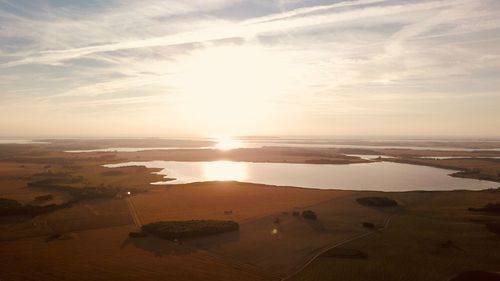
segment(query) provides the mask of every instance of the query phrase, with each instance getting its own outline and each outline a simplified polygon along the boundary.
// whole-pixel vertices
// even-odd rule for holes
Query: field
[[[273,279],[284,276],[302,263],[319,249],[365,231],[360,224],[366,219],[381,225],[388,214],[371,209],[358,207],[351,192],[278,187],[236,183],[213,182],[163,188],[155,188],[151,192],[139,194],[131,199],[142,221],[195,219],[199,218],[212,219],[220,218],[240,221],[240,231],[205,238],[184,240],[182,246],[176,246],[179,251],[187,251],[186,255],[202,252],[219,257],[225,262],[240,264],[245,270],[259,272],[260,276]],[[152,237],[142,238],[128,238],[128,232],[138,229],[133,224],[130,214],[125,215],[126,208],[122,199],[110,199],[106,205],[104,200],[93,201],[76,205],[69,209],[38,217],[35,220],[46,227],[45,232],[39,232],[35,238],[5,237],[8,241],[0,243],[1,253],[8,253],[13,245],[19,244],[22,249],[29,240],[29,248],[39,251],[44,257],[36,261],[37,268],[49,268],[53,258],[52,251],[58,251],[57,257],[65,256],[70,259],[72,250],[63,251],[52,248],[53,243],[65,243],[66,248],[80,247],[80,243],[95,243],[80,237],[81,233],[114,233],[114,239],[122,241],[139,251],[165,251],[160,247],[164,243]],[[294,210],[313,209],[318,215],[318,221],[313,222],[292,215]],[[52,233],[69,233],[71,240],[46,242]],[[125,253],[120,247],[111,248],[106,248],[108,258],[113,261],[112,252],[118,257]],[[74,270],[62,264],[58,270]],[[20,255],[29,255],[30,252],[16,251]],[[101,248],[96,249],[95,255],[100,256]],[[177,274],[183,276],[182,268],[178,268]],[[4,280],[11,280],[8,275],[3,275]],[[275,218],[280,218],[279,224],[275,223]],[[224,213],[230,208],[231,214]],[[148,270],[155,271],[155,266]],[[18,271],[13,268],[12,274]],[[97,229],[92,231],[85,229]]]
[[[134,228],[130,226],[121,226],[82,231],[71,234],[71,239],[47,241],[47,237],[38,237],[0,243],[2,269],[0,273],[1,280],[215,280],[267,280],[257,272],[208,253],[187,249],[160,239],[149,238],[139,241],[131,241],[128,237],[128,232]]]
[[[155,188],[146,193],[140,194],[131,198],[142,223],[148,223],[165,220],[213,219],[218,220],[230,219],[239,222],[243,222],[272,214],[279,214],[283,211],[291,211],[295,208],[301,208],[338,197],[345,196],[351,193],[347,191],[315,190],[296,188],[273,187],[255,184],[232,182],[206,182]]]
[[[381,224],[387,215],[382,212],[366,208],[359,208],[354,201],[353,193],[348,191],[319,190],[284,187],[278,187],[232,182],[208,182],[174,186],[166,188],[157,188],[147,193],[137,195],[131,198],[142,223],[169,220],[203,219],[232,220],[241,223],[238,235],[230,234],[185,242],[240,261],[260,266],[273,276],[283,276],[301,264],[303,260],[318,249],[365,231],[361,225],[364,220],[370,220]],[[293,211],[311,209],[318,214],[318,222],[311,222],[299,217],[293,216]],[[279,224],[274,222],[279,217]],[[274,228],[277,232],[273,233]]]
[[[243,149],[226,152],[207,149],[131,152],[67,153],[61,150],[83,148],[100,148],[114,141],[60,141],[48,146],[38,145],[10,145],[0,146],[0,197],[36,205],[73,203],[67,207],[34,216],[0,216],[0,280],[182,280],[357,280],[448,280],[458,273],[469,270],[499,271],[499,236],[487,229],[486,224],[500,222],[498,215],[481,212],[470,212],[468,208],[480,208],[487,204],[500,202],[500,191],[402,192],[372,192],[308,189],[235,182],[208,182],[163,186],[150,186],[150,182],[161,180],[162,176],[151,174],[157,170],[139,167],[103,168],[103,164],[140,160],[157,159],[190,161],[227,159],[263,162],[293,162],[298,163],[327,161],[345,163],[367,162],[357,157],[347,157],[332,149],[291,149],[287,148]],[[220,220],[237,222],[240,230],[211,236],[170,241],[154,237],[129,237],[130,232],[138,231],[143,224],[175,220]],[[436,161],[466,169],[478,169],[493,175],[499,170],[492,161],[479,159],[446,161],[429,159],[418,164],[434,165]],[[365,197],[384,197],[398,201],[397,207],[362,206],[356,199]],[[79,198],[77,190],[111,190],[114,197],[104,197],[93,194]],[[317,220],[306,219],[299,213],[311,209],[317,216]],[[37,200],[36,196],[53,195],[46,200]],[[133,147],[133,141],[122,142]],[[161,145],[154,140],[149,145]]]
[[[179,244],[153,237],[131,238],[127,234],[138,229],[133,222],[123,199],[93,201],[37,218],[37,222],[46,221],[51,231],[31,237],[10,239],[0,242],[0,251],[9,255],[0,255],[0,260],[8,269],[2,273],[3,280],[35,280],[49,275],[55,280],[102,280],[112,278],[128,279],[139,278],[150,279],[171,277],[180,280],[231,280],[238,278],[245,280],[276,280],[289,276],[294,280],[332,280],[334,276],[353,280],[397,280],[445,280],[465,270],[498,270],[499,237],[487,230],[483,223],[500,220],[497,216],[467,211],[468,207],[480,207],[490,202],[500,202],[500,192],[471,192],[465,191],[443,192],[416,192],[394,193],[329,191],[215,182],[160,188],[132,197],[141,220],[173,219],[180,220],[186,217],[211,219],[220,218],[240,221],[240,232],[186,240]],[[286,205],[277,199],[260,202],[257,207],[243,213],[251,204],[231,209],[232,213],[224,213],[228,206],[238,206],[238,199],[247,195],[250,188],[254,189],[252,199],[268,197],[269,193],[290,191],[297,200],[292,204]],[[368,235],[342,245],[341,248],[362,253],[365,258],[347,257],[334,252],[328,257],[319,257],[297,275],[294,274],[306,263],[329,247],[358,236]],[[365,207],[356,202],[357,197],[382,196],[396,199],[401,206],[390,210]],[[311,209],[318,215],[318,223],[293,215],[293,211]],[[220,202],[221,207],[212,212],[210,204],[203,204],[203,198],[213,197],[213,202]],[[181,202],[182,197],[187,206],[179,212],[169,212],[179,207],[171,202]],[[363,228],[362,222],[370,222],[382,230],[375,231]],[[51,239],[51,233],[66,233],[68,237]],[[88,272],[78,266],[90,259]],[[195,189],[201,190],[202,196],[195,196],[187,200]],[[154,194],[161,199],[146,204]],[[75,279],[63,279],[68,271]],[[414,264],[433,269],[422,270]],[[386,229],[382,229],[389,217],[390,221]],[[67,264],[60,260],[71,260]]]
[[[454,192],[430,193],[423,199],[409,205],[405,212],[394,215],[388,227],[379,233],[342,245],[343,248],[363,253],[367,258],[325,257],[320,257],[299,274],[291,279],[295,281],[306,280],[449,280],[454,276],[464,271],[471,270],[496,271],[500,270],[498,253],[500,237],[488,231],[483,222],[488,221],[499,221],[500,217],[468,212],[467,208],[472,205],[482,206],[488,202],[500,202],[500,192],[465,192]],[[413,193],[399,195],[400,200],[412,200]]]

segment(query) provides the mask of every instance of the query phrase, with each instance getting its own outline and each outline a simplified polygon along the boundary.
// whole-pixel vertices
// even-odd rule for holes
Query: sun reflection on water
[[[247,167],[246,163],[242,162],[222,161],[215,161],[211,162],[203,162],[203,171],[204,179],[208,181],[243,181],[247,179]]]

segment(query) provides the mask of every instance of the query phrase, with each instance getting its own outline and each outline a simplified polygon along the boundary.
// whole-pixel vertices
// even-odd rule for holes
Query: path
[[[344,245],[353,241],[361,239],[377,232],[385,230],[388,226],[391,220],[393,215],[390,215],[386,220],[383,227],[375,231],[366,232],[356,236],[347,239],[332,245],[328,246],[323,249],[319,250],[319,252],[315,254],[315,255],[299,268],[295,271],[289,274],[285,277],[280,280],[283,281],[289,280],[297,275],[301,272],[308,266],[314,262],[317,258],[326,252],[330,250]]]
[[[130,213],[135,225],[139,228],[141,228],[142,224],[137,213],[134,205],[129,195],[126,199],[125,199],[130,212]]]

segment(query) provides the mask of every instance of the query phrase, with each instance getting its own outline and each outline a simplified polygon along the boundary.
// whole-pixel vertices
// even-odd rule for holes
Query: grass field
[[[214,237],[210,237],[184,242],[189,245],[211,251],[238,261],[255,265],[276,278],[285,276],[299,266],[319,249],[366,231],[361,224],[367,220],[380,225],[389,214],[373,209],[360,207],[355,201],[356,193],[348,191],[303,189],[299,188],[278,187],[232,182],[208,182],[155,188],[149,192],[132,197],[137,213],[143,223],[166,220],[206,219],[233,220],[240,223],[240,229],[237,234],[231,233]],[[318,216],[318,220],[313,222],[293,215],[293,211],[299,211],[311,208]],[[279,225],[274,221],[279,217]]]
[[[348,243],[342,247],[364,253],[368,257],[363,259],[331,257],[320,257],[302,272],[291,279],[295,281],[316,280],[433,280],[447,280],[463,271],[472,270],[499,271],[500,267],[498,252],[500,251],[500,237],[488,231],[481,221],[498,221],[500,218],[483,214],[478,214],[467,211],[467,206],[476,205],[482,206],[485,202],[500,201],[500,192],[444,192],[442,193],[430,193],[426,199],[417,201],[414,205],[408,205],[408,209],[404,212],[394,216],[388,228],[379,233]],[[398,195],[407,199],[415,194],[409,193]]]
[[[149,237],[139,241],[129,240],[128,233],[135,227],[127,226],[82,231],[70,234],[72,239],[47,241],[45,237],[30,238],[5,242],[0,242],[0,262],[2,266],[0,277],[2,281],[21,280],[62,280],[162,280],[239,280],[246,281],[269,280],[253,268],[235,264],[228,260],[209,253],[187,249],[158,238]]]
[[[299,188],[291,188],[273,187],[257,184],[230,182],[205,182],[154,188],[147,193],[139,194],[131,198],[143,223],[148,223],[165,220],[213,219],[218,220],[230,219],[240,222],[292,209],[296,207],[304,207],[341,196],[345,196],[351,193],[347,191],[321,190],[314,190]],[[230,210],[230,214],[224,213]]]
[[[288,276],[295,280],[446,280],[461,272],[474,269],[499,271],[500,237],[489,231],[485,224],[500,221],[500,216],[467,210],[471,207],[478,208],[490,203],[500,202],[500,191],[401,192],[393,193],[308,189],[233,182],[211,182],[153,187],[148,183],[161,180],[161,176],[152,174],[153,169],[130,167],[114,169],[103,168],[103,164],[127,161],[138,157],[143,160],[153,158],[156,152],[74,154],[33,146],[26,151],[11,147],[0,149],[0,197],[14,199],[24,204],[33,204],[37,195],[54,194],[51,203],[71,200],[71,193],[65,189],[93,187],[123,190],[116,198],[82,199],[69,207],[33,217],[0,217],[0,280],[204,280],[279,280]],[[128,233],[138,230],[141,224],[159,221],[194,219],[207,220],[231,220],[240,223],[239,231],[201,238],[187,239],[174,243],[154,237],[131,238]],[[198,158],[223,156],[260,161],[280,161],[301,162],[325,157],[325,149],[312,150],[280,150],[266,151],[253,155],[253,151],[228,153],[186,154],[190,161]],[[394,208],[380,208],[360,205],[355,199],[374,196],[395,199],[399,206]],[[496,166],[490,166],[486,160],[456,160],[443,163],[496,171]],[[312,209],[318,220],[308,220],[293,214]],[[35,187],[27,183],[48,179],[55,187]],[[176,157],[186,152],[165,153],[163,157]],[[367,222],[379,230],[363,227]],[[339,249],[328,250],[336,244],[342,244]],[[329,156],[331,160],[338,156],[334,153]],[[380,230],[389,220],[388,228]],[[138,191],[128,196],[128,190]],[[59,143],[60,148],[71,144]]]
[[[309,189],[285,188],[237,183],[212,182],[177,186],[169,188],[160,187],[132,198],[140,216],[146,220],[152,214],[178,220],[186,216],[233,219],[240,222],[240,231],[202,238],[183,240],[180,245],[153,237],[129,238],[128,233],[137,229],[133,222],[124,199],[98,200],[78,204],[67,210],[62,210],[36,218],[40,231],[33,236],[0,242],[0,262],[7,267],[0,275],[5,280],[33,280],[49,276],[54,280],[103,280],[107,278],[130,280],[134,278],[173,278],[180,280],[277,280],[290,275],[315,256],[331,246],[364,233],[371,233],[364,237],[342,245],[340,253],[334,251],[315,260],[291,280],[445,280],[465,270],[498,270],[498,254],[500,237],[488,231],[484,224],[490,221],[499,221],[498,216],[468,211],[467,207],[479,207],[491,202],[500,201],[500,191],[411,192],[397,193],[327,191]],[[357,197],[382,196],[395,199],[400,206],[395,209],[365,207],[356,202]],[[318,221],[314,222],[292,214],[305,209],[312,209],[318,216]],[[362,222],[370,222],[380,228],[390,215],[391,219],[387,229],[374,231],[363,228]],[[225,207],[244,203],[239,198],[250,194],[252,199],[247,205],[232,209],[232,213],[224,213]],[[211,198],[222,205],[217,212],[202,214],[214,207],[209,203],[201,204],[204,198]],[[285,205],[276,198],[290,199],[280,192],[295,194],[295,204]],[[48,240],[53,233],[66,233],[70,239]],[[179,207],[171,202],[182,202],[181,198],[187,206],[179,212],[169,212]],[[80,258],[82,263],[89,259],[88,272],[79,267]],[[63,279],[69,271],[73,279]],[[274,192],[279,192],[280,196],[268,196]],[[252,208],[251,202],[259,202]],[[72,262],[61,263],[64,259]]]

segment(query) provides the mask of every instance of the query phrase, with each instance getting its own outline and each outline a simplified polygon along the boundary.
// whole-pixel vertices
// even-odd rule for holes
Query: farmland
[[[27,150],[4,148],[0,164],[1,197],[6,206],[43,206],[72,203],[64,207],[29,215],[4,216],[0,218],[0,280],[111,280],[164,279],[187,280],[325,280],[365,280],[369,277],[375,280],[408,280],[446,280],[466,270],[498,271],[498,236],[494,231],[500,220],[496,213],[482,210],[500,202],[500,194],[497,190],[433,192],[429,191],[397,192],[356,191],[289,187],[227,181],[218,181],[158,186],[148,184],[162,179],[155,169],[134,166],[109,169],[101,165],[137,159],[153,159],[155,152],[66,153],[53,146],[34,145]],[[187,221],[192,220],[235,221],[239,226],[238,230],[209,236],[166,240],[152,235],[134,237],[142,225],[156,222]],[[254,150],[225,154],[227,158],[240,157],[250,160],[303,162],[326,157],[342,159],[327,149],[263,150],[253,157]],[[200,156],[195,148],[189,156],[191,161],[220,156],[220,152]],[[188,154],[184,151],[157,153],[159,157],[175,157]],[[415,267],[416,262],[433,269],[424,271]],[[370,204],[359,204],[367,199]]]
[[[500,192],[463,192],[449,192],[425,195],[426,199],[414,201],[411,197],[416,196],[412,193],[396,195],[401,199],[409,203],[406,212],[394,215],[389,226],[379,233],[342,245],[351,251],[362,253],[365,258],[334,257],[320,257],[311,264],[302,272],[290,279],[295,281],[304,280],[436,280],[449,280],[463,271],[471,270],[498,271],[499,236],[489,231],[484,224],[490,221],[499,221],[498,216],[468,212],[467,207],[471,205],[480,205],[485,202],[500,201]]]

